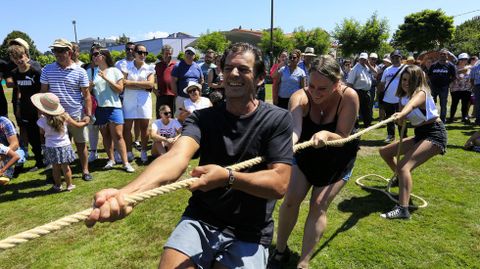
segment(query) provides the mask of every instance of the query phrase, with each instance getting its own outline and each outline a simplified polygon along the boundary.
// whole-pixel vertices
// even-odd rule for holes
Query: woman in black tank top
[[[314,140],[315,147],[303,150],[295,154],[296,165],[293,166],[291,179],[288,190],[280,209],[276,249],[270,258],[269,268],[278,268],[279,263],[286,262],[288,254],[287,240],[296,223],[300,205],[308,192],[312,187],[312,196],[310,200],[310,208],[305,226],[302,251],[297,268],[307,268],[314,248],[322,235],[326,225],[326,212],[330,203],[342,188],[350,176],[355,160],[358,147],[358,140],[348,143],[341,147],[324,147],[326,141],[335,140],[348,137],[353,132],[359,106],[358,96],[354,90],[342,84],[340,66],[331,56],[320,56],[314,63],[310,71],[310,79],[308,88],[294,93],[291,98],[289,108],[293,116],[294,126],[293,143]]]

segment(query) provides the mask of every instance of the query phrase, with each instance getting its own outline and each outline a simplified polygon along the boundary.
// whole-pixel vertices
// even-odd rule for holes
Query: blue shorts
[[[123,112],[122,108],[106,107],[97,107],[95,113],[95,117],[96,119],[94,125],[104,125],[108,123],[123,124],[124,124],[124,119]]]
[[[266,268],[268,260],[268,248],[258,243],[247,242],[238,240],[206,224],[187,217],[182,218],[172,233],[164,247],[177,250],[190,257],[199,269],[212,268],[214,263],[217,262],[228,268],[249,268],[253,269],[262,268]]]

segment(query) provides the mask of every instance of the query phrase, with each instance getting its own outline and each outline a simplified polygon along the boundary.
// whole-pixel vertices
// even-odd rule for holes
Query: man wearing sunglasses
[[[180,61],[176,64],[172,71],[171,76],[171,88],[173,92],[177,95],[175,102],[175,114],[177,117],[180,112],[179,108],[183,106],[185,100],[189,98],[188,94],[185,93],[181,90],[187,87],[189,81],[193,81],[197,83],[202,84],[204,80],[201,68],[198,64],[194,62],[196,51],[193,47],[187,47],[185,50],[185,57]]]
[[[125,58],[120,60],[115,63],[115,67],[124,73],[127,73],[128,67],[133,63],[134,57],[134,52],[135,44],[132,42],[127,42],[125,45],[125,50],[126,56]]]
[[[106,222],[120,219],[132,212],[132,207],[124,202],[123,195],[138,193],[172,182],[181,176],[196,153],[200,155],[199,166],[193,169],[191,175],[199,178],[189,186],[192,195],[182,218],[165,245],[159,268],[245,268],[250,269],[267,268],[268,248],[272,241],[274,226],[272,215],[276,200],[284,196],[289,183],[293,156],[292,147],[292,117],[288,111],[263,102],[256,99],[256,86],[265,78],[266,70],[259,50],[248,43],[235,43],[222,56],[221,66],[224,74],[225,102],[219,105],[194,111],[185,121],[181,135],[168,152],[155,159],[135,180],[120,190],[108,189],[98,192],[95,197],[94,208],[86,223],[91,228],[97,221]],[[264,156],[266,162],[242,171],[232,171],[224,166],[244,161],[256,156]]]
[[[90,94],[88,89],[89,85],[88,75],[84,69],[76,65],[72,60],[72,44],[68,41],[62,38],[55,41],[50,47],[57,61],[45,66],[42,72],[40,80],[41,84],[41,92],[51,92],[58,96],[62,105],[67,113],[75,120],[80,121],[90,122],[92,115],[91,111],[92,105]],[[90,181],[94,178],[89,174],[88,161],[88,152],[86,144],[88,140],[88,132],[86,127],[77,128],[69,125],[68,129],[74,139],[83,172],[82,178],[86,181]]]

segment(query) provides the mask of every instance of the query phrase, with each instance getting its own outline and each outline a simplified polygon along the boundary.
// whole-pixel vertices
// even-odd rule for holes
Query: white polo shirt
[[[359,63],[357,63],[352,69],[349,73],[348,76],[347,83],[352,84],[353,88],[357,90],[362,90],[366,91],[370,90],[372,83],[371,75],[369,71],[368,67],[364,66]]]

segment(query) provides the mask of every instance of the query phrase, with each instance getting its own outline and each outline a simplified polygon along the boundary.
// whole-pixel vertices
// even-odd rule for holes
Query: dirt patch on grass
[[[358,152],[358,156],[371,156],[380,154],[378,152],[378,151],[380,147],[371,146],[365,147],[367,146],[361,146],[359,151]]]

